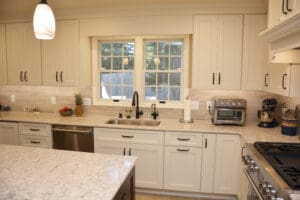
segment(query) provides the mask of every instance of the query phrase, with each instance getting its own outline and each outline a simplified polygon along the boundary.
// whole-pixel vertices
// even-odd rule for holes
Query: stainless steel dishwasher
[[[70,125],[53,125],[52,127],[53,143],[53,149],[69,150],[87,152],[94,152],[94,145],[93,128],[91,127],[76,126]]]

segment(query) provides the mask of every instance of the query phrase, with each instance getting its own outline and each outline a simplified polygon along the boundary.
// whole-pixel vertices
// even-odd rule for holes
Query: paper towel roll
[[[191,119],[191,100],[189,99],[185,99],[184,102],[184,113],[183,120],[186,121],[190,121]]]

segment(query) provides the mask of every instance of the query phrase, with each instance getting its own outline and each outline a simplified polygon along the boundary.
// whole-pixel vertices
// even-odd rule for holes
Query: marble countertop
[[[93,114],[82,117],[62,117],[58,114],[50,113],[44,113],[36,114],[25,112],[16,112],[13,111],[9,112],[0,112],[0,121],[34,122],[35,123],[59,124],[88,126],[97,127],[117,128],[138,129],[152,130],[171,131],[184,131],[189,132],[212,133],[216,133],[239,134],[245,142],[252,143],[256,141],[270,141],[293,142],[300,142],[299,136],[286,136],[281,134],[281,128],[279,127],[267,129],[258,127],[256,122],[247,122],[246,126],[217,126],[212,124],[210,120],[194,120],[194,123],[186,124],[180,123],[178,119],[165,119],[158,118],[162,123],[158,126],[144,126],[122,125],[118,125],[106,124],[105,122],[112,118],[107,116],[97,115]]]
[[[0,199],[5,200],[22,200],[26,199],[35,200],[75,200],[79,199],[84,200],[96,199],[107,200],[111,200],[117,192],[124,181],[134,166],[136,159],[135,157],[99,154],[56,150],[18,146],[0,145]]]

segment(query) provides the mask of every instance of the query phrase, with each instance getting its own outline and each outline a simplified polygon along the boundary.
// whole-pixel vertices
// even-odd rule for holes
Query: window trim
[[[183,101],[184,97],[188,95],[188,89],[189,83],[188,76],[189,78],[190,60],[190,35],[143,35],[141,36],[132,36],[128,37],[124,36],[100,37],[91,37],[92,55],[92,93],[93,105],[104,106],[116,106],[121,107],[125,106],[130,107],[132,102],[129,100],[120,100],[119,102],[115,102],[111,99],[102,99],[98,98],[100,93],[99,86],[100,88],[100,79],[98,67],[98,52],[99,48],[98,41],[105,41],[109,40],[114,41],[127,40],[131,40],[135,42],[134,69],[134,90],[138,91],[140,95],[140,107],[150,107],[152,103],[156,103],[159,108],[183,108]],[[145,81],[144,74],[145,76],[144,55],[144,40],[183,40],[182,57],[181,86],[181,95],[180,99],[182,100],[176,102],[168,101],[167,100],[165,104],[159,103],[159,100],[155,101],[148,101],[144,98],[145,88]]]

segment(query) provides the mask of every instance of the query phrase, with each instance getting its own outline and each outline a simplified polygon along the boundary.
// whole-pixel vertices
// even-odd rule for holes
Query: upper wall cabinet
[[[42,42],[42,63],[43,75],[42,73],[43,81],[43,85],[52,86],[79,86],[79,25],[78,21],[72,20],[66,21],[58,21],[56,25],[56,37],[52,40]]]
[[[264,77],[264,69],[266,65],[268,57],[268,52],[267,45],[259,35],[259,33],[263,31],[267,26],[267,19],[266,15],[246,15],[244,18],[244,27],[243,50],[243,56],[242,79],[242,89],[247,90],[261,90],[263,85]]]
[[[6,49],[5,32],[5,26],[4,24],[0,24],[0,72],[1,70],[0,77],[0,85],[3,85],[7,83],[7,74],[6,57]]]
[[[242,49],[242,16],[236,15],[219,15],[217,16],[209,15],[195,16],[194,19],[193,53],[192,82],[192,88],[207,89],[240,89],[241,85],[241,71]]]
[[[12,24],[7,24],[6,27],[7,54],[8,83],[10,85],[41,85],[41,50],[40,41],[35,38],[32,23],[14,23]]]

